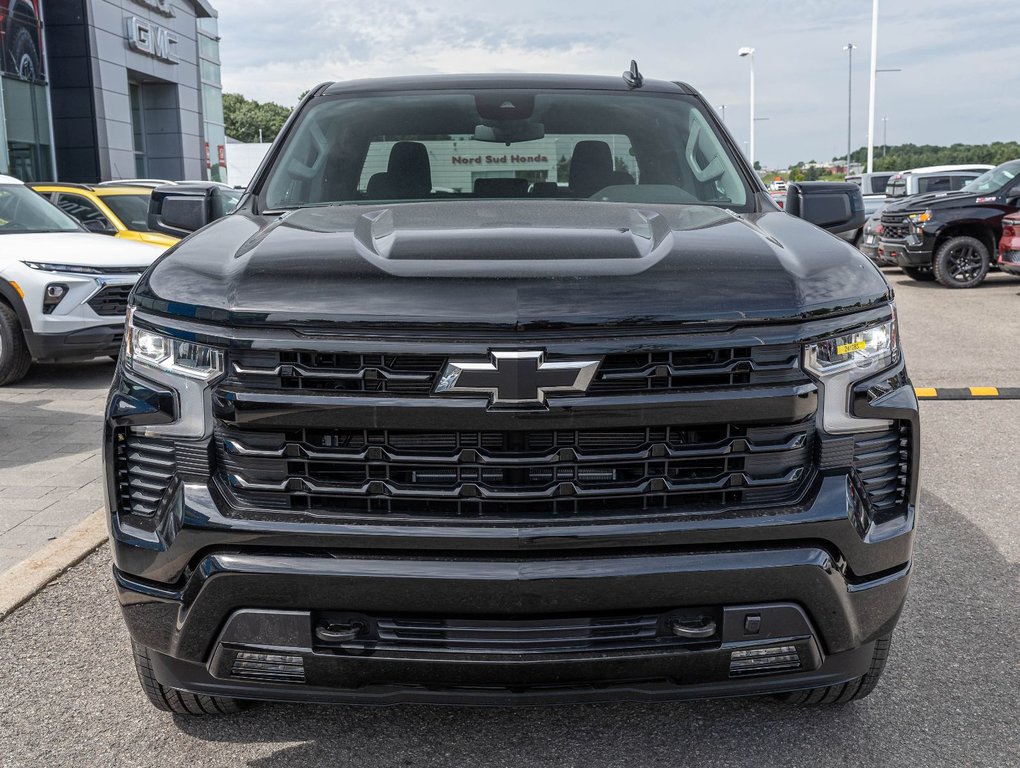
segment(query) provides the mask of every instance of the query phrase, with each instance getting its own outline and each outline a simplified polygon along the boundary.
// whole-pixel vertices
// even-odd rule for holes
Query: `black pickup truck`
[[[881,263],[899,265],[910,278],[923,281],[936,280],[947,288],[972,288],[983,282],[993,264],[1002,232],[1002,218],[1020,210],[1020,160],[1013,160],[986,172],[963,187],[959,192],[916,195],[886,207],[882,213],[877,259]]]
[[[236,211],[216,220],[216,188],[167,187],[154,191],[149,222],[160,231],[191,234],[143,276],[132,296],[127,336],[108,404],[105,456],[115,580],[143,688],[156,707],[183,713],[231,712],[247,700],[484,703],[662,699],[772,693],[803,703],[843,702],[868,695],[882,671],[910,577],[919,451],[917,405],[900,350],[892,291],[877,269],[847,242],[775,206],[706,101],[688,84],[645,80],[634,67],[622,78],[567,76],[444,76],[325,84],[311,90],[286,126]],[[836,231],[862,226],[861,192],[851,185],[792,185],[786,209]]]

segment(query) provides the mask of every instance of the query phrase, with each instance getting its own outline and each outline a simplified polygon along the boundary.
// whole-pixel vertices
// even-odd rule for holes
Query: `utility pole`
[[[887,129],[888,117],[882,117],[883,129],[883,158],[886,157],[887,151]]]
[[[848,43],[844,48],[848,53],[849,66],[848,71],[848,128],[846,169],[845,175],[849,175],[850,171],[852,132],[852,52],[857,46],[852,43]]]
[[[873,172],[874,147],[874,136],[876,101],[877,50],[878,38],[878,24],[879,0],[873,0],[872,28],[871,51],[870,82],[868,133],[867,173]]]
[[[728,105],[722,104],[721,107],[721,118],[724,125],[725,125],[726,121],[726,106]]]

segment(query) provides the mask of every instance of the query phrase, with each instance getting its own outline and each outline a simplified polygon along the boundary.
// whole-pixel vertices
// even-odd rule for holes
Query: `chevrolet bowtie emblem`
[[[583,393],[588,389],[600,364],[598,360],[570,360],[551,362],[545,361],[545,353],[541,351],[491,351],[489,361],[449,361],[435,389],[435,394],[488,394],[492,405],[544,405],[547,393]]]

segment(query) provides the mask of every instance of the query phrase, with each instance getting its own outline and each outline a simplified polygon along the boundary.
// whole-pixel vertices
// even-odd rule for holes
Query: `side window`
[[[115,228],[93,202],[82,196],[68,193],[61,193],[55,203],[65,212],[84,224],[91,221],[99,222],[107,230],[114,232]]]
[[[951,177],[947,176],[932,176],[934,177],[923,178],[919,179],[919,186],[918,190],[920,194],[946,191],[950,191],[951,187]]]
[[[951,190],[956,191],[962,189],[967,184],[977,177],[972,175],[973,176],[954,176],[951,181]]]

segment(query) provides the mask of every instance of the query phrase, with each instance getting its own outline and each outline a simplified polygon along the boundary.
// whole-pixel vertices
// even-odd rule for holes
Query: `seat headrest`
[[[609,146],[605,141],[588,140],[579,142],[575,145],[570,165],[569,186],[573,193],[581,197],[587,197],[609,185],[613,169],[613,157]]]
[[[431,168],[427,149],[424,144],[418,142],[400,141],[391,148],[387,170],[388,180],[397,196],[409,198],[428,196],[432,190]]]

